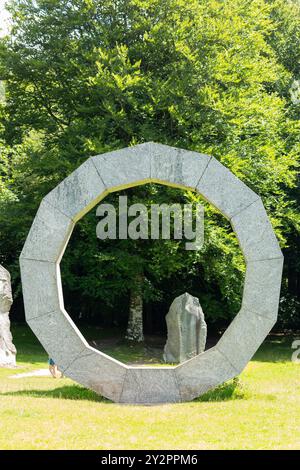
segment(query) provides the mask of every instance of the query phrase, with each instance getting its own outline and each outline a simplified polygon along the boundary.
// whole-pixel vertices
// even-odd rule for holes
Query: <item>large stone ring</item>
[[[91,157],[47,195],[41,202],[21,254],[20,261],[26,321],[64,375],[116,402],[131,403],[148,403],[179,402],[193,399],[222,383],[238,375],[244,368],[275,323],[277,317],[282,271],[283,257],[260,197],[251,190],[213,157],[151,142]],[[247,265],[241,309],[218,342],[216,346],[175,367],[138,367],[128,366],[91,347],[65,311],[59,264],[75,224],[81,218],[109,193],[152,182],[196,191],[219,210],[230,222],[237,236]]]

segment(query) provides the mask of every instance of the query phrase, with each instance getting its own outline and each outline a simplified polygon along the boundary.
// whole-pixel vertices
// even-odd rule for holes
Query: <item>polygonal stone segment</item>
[[[26,319],[27,321],[31,319],[60,309],[63,305],[63,297],[61,283],[60,272],[59,268],[56,264],[43,261],[30,260],[22,258],[20,260],[20,264],[22,283],[22,287]]]
[[[20,257],[24,258],[55,262],[59,259],[60,253],[62,253],[71,234],[75,223],[68,217],[63,214],[58,210],[43,200],[40,205],[29,232]]]
[[[218,209],[222,212],[223,215],[229,219],[244,209],[260,197],[255,193],[217,160],[215,158],[211,158],[204,173],[197,186],[196,190]]]
[[[76,326],[69,317],[63,310],[58,310],[49,314],[42,315],[36,318],[27,321],[27,322],[32,330],[38,338],[44,348],[57,365],[62,372],[69,366],[74,359],[76,357],[88,346],[86,341]]]
[[[277,240],[272,227],[265,210],[261,198],[231,219],[231,223],[239,241],[241,249],[245,257],[246,261],[262,260],[283,257]]]
[[[248,262],[246,272],[243,296],[242,305],[246,310],[250,310],[256,313],[270,318],[276,320],[278,311],[282,275],[283,261],[283,257],[279,257],[281,258],[258,261]]]
[[[106,186],[110,191],[114,191],[131,187],[150,182],[150,163],[151,143],[142,144],[103,154],[98,155],[91,158],[100,175]]]
[[[223,355],[215,348],[211,348],[205,352],[176,367],[175,372],[177,380],[182,401],[190,401],[222,383],[236,376],[238,372]]]
[[[129,367],[125,379],[122,394],[120,398],[120,402],[125,403],[147,404],[162,403],[173,403],[181,401],[178,387],[175,376],[174,368],[157,368],[151,367],[139,368]]]
[[[253,356],[268,334],[275,323],[276,320],[265,317],[243,308],[241,310],[231,323],[215,347],[233,364],[239,374],[242,371],[249,361]]]
[[[66,376],[93,390],[97,393],[107,398],[117,402],[119,401],[123,386],[125,375],[127,370],[127,366],[100,352],[88,346],[79,356],[75,358],[71,364],[64,372]]]
[[[105,191],[106,189],[93,163],[92,159],[85,161],[85,162],[65,179],[43,199],[76,222],[82,217],[107,194]]]
[[[184,187],[194,189],[199,181],[211,158],[207,155],[181,149],[171,147],[166,145],[158,144],[154,144],[151,153],[151,181],[179,187]]]

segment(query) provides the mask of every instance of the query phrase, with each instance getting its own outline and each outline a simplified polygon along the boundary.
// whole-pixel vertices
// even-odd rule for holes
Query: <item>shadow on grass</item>
[[[49,398],[73,400],[83,400],[108,404],[113,404],[113,402],[99,395],[92,391],[77,385],[68,385],[49,390],[38,390],[34,389],[2,393],[1,396],[21,396],[26,397]],[[219,402],[233,400],[244,399],[246,398],[246,394],[238,378],[236,378],[222,385],[213,390],[206,393],[200,397],[196,398],[193,402]]]
[[[101,396],[90,390],[84,388],[77,385],[69,385],[60,387],[50,390],[26,390],[11,392],[7,392],[0,395],[5,396],[23,396],[45,398],[55,398],[73,400],[84,400],[96,402],[100,402],[108,404],[112,403],[111,401]]]
[[[195,399],[194,402],[218,402],[243,399],[247,398],[246,393],[238,377],[236,377],[230,381],[225,383]]]

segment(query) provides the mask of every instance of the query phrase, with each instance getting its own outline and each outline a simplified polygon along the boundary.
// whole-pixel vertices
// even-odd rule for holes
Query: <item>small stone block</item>
[[[242,308],[227,329],[217,344],[217,349],[229,360],[240,374],[248,362],[253,356],[268,334],[276,321]]]
[[[127,370],[127,366],[104,354],[88,346],[71,364],[64,372],[65,375],[70,378],[93,390],[97,393],[111,400],[118,402],[122,391],[125,375]]]
[[[111,192],[150,182],[151,143],[138,145],[107,153],[98,155],[91,158],[107,188]]]
[[[196,356],[188,361],[176,367],[175,371],[182,401],[189,401],[194,399],[222,383],[238,375],[237,371],[222,354],[221,352],[214,347]]]
[[[186,188],[195,189],[211,158],[210,156],[191,151],[175,148],[160,144],[154,144],[151,156],[151,181],[158,182],[179,187]]]
[[[249,188],[215,158],[211,158],[205,171],[196,188],[199,193],[213,205],[222,212],[223,215],[229,219],[259,198],[260,197]]]
[[[52,262],[56,262],[63,252],[74,227],[74,222],[68,217],[63,214],[57,209],[50,205],[44,200],[43,200],[40,205],[26,240],[20,257],[23,258],[39,260]]]
[[[58,209],[64,214],[76,222],[88,212],[107,194],[106,189],[93,163],[92,158],[90,158],[66,178],[43,199]]]
[[[54,361],[62,372],[66,369],[83,350],[87,347],[87,343],[82,335],[76,326],[69,317],[63,310],[58,310],[49,314],[42,315],[36,318],[27,321],[30,327],[37,337],[48,354]]]
[[[51,263],[43,261],[38,261],[21,258],[20,260],[20,264],[22,283],[22,287],[26,319],[27,321],[37,317],[60,309],[63,305],[63,299],[60,275],[59,267],[55,263]]]
[[[246,261],[264,260],[267,259],[278,258],[282,256],[280,248],[272,227],[265,210],[262,202],[260,199],[232,218],[231,221],[232,226],[236,234]]]
[[[283,257],[279,258],[259,261],[248,262],[245,279],[242,305],[244,309],[252,311],[256,313],[270,318],[276,320],[277,317],[281,285],[283,262]]]
[[[128,369],[125,379],[122,394],[120,398],[120,402],[125,403],[147,404],[162,403],[173,403],[181,401],[175,375],[174,368],[154,368],[149,367],[141,368],[136,368],[132,367]]]

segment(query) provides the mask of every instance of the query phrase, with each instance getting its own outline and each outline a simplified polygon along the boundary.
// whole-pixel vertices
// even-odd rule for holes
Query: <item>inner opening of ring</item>
[[[126,364],[160,365],[180,363],[215,345],[221,335],[240,308],[245,268],[245,262],[229,222],[197,193],[160,184],[146,184],[110,194],[79,221],[76,225],[61,262],[61,268],[65,307],[69,314],[91,346]],[[206,338],[201,316],[200,309],[203,314],[207,330]],[[158,224],[153,220],[157,214],[155,210],[159,211]],[[201,213],[202,221],[197,219],[197,210]],[[183,234],[180,239],[180,221]],[[184,348],[184,353],[174,354]],[[172,344],[168,341],[172,335]],[[190,218],[187,214],[190,208]]]

